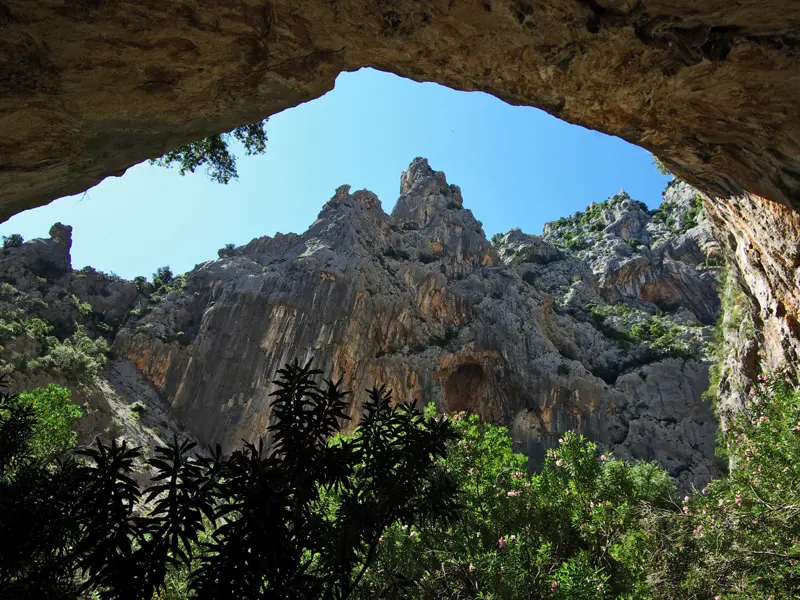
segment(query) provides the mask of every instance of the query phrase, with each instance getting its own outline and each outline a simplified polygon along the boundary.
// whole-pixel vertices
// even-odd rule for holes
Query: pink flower
[[[514,490],[507,492],[507,496],[511,497],[515,497],[520,495],[522,493],[518,490]]]
[[[560,444],[563,444],[564,442],[564,438],[559,438],[559,440],[558,440]]]
[[[604,455],[601,455],[600,458],[601,461],[606,461],[607,459],[608,458]]]
[[[559,467],[561,467],[563,465],[563,461],[562,459],[558,459],[556,462],[556,466]]]
[[[509,540],[513,542],[514,541],[516,541],[516,537],[515,535],[511,535],[509,538]]]
[[[703,526],[702,525],[698,525],[698,526],[693,532],[695,536],[699,536],[703,528]]]
[[[738,493],[735,497],[735,502],[736,504],[740,504],[741,502],[741,497]]]
[[[416,531],[411,531],[410,534],[411,537],[414,537],[418,535]]]
[[[686,495],[683,500],[684,503],[688,503],[689,499],[689,497],[690,496]]]
[[[721,600],[721,597],[720,596],[716,596],[715,595],[714,600]]]
[[[560,584],[558,581],[553,581],[551,585],[551,590],[553,591],[557,590]]]
[[[524,474],[523,472],[518,471],[512,474],[512,478],[518,478],[516,479],[523,478]]]
[[[595,504],[593,501],[590,501],[590,508],[594,508]]]
[[[689,513],[689,508],[685,506],[683,508],[683,513],[686,515],[690,514]]]
[[[469,571],[473,571],[474,570],[474,566],[473,563],[469,563],[468,569]]]
[[[500,549],[505,549],[507,545],[507,543],[505,539],[501,537],[501,538],[498,539],[498,545]]]
[[[798,420],[797,426],[794,428],[799,431],[800,431],[800,420]]]

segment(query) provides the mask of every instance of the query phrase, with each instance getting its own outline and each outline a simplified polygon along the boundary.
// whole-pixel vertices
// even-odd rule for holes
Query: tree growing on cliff
[[[151,160],[151,164],[166,167],[170,167],[177,163],[181,175],[188,173],[194,173],[198,167],[204,166],[210,179],[218,183],[227,184],[233,179],[238,179],[238,173],[236,165],[236,156],[232,153],[229,145],[233,139],[241,143],[245,150],[245,155],[252,155],[263,154],[266,149],[267,136],[265,126],[267,119],[262,121],[238,127],[227,133],[215,135],[172,149],[159,158]]]
[[[22,235],[14,233],[7,236],[3,236],[3,248],[13,248],[21,246],[24,242],[24,239]]]

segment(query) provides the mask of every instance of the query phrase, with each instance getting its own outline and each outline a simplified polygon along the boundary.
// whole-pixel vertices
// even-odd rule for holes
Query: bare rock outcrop
[[[450,412],[467,410],[512,427],[519,445],[536,464],[564,431],[576,428],[624,457],[655,459],[667,465],[683,486],[704,483],[721,468],[714,454],[716,424],[713,411],[700,397],[708,385],[707,328],[689,308],[662,314],[654,303],[631,296],[613,305],[603,298],[603,285],[586,262],[538,238],[512,231],[497,248],[486,239],[481,224],[464,205],[460,190],[422,159],[416,159],[401,177],[400,197],[389,215],[373,193],[340,187],[305,234],[258,238],[186,273],[185,285],[154,301],[141,297],[135,315],[115,335],[114,350],[137,366],[170,405],[173,416],[203,441],[229,447],[265,434],[270,419],[269,396],[276,370],[289,359],[311,360],[354,392],[351,415],[358,417],[365,388],[386,383],[398,400],[432,402]],[[706,286],[701,264],[694,285]],[[511,245],[521,249],[509,259]]]

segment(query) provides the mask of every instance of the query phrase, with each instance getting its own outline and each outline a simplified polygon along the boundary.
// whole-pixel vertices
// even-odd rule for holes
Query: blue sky
[[[445,171],[449,182],[461,186],[465,205],[482,221],[487,236],[516,227],[530,233],[541,233],[544,223],[572,213],[624,189],[635,198],[655,207],[669,178],[658,174],[648,152],[616,138],[566,123],[534,108],[510,106],[487,94],[459,92],[430,83],[421,84],[369,69],[339,75],[335,89],[325,96],[271,117],[267,127],[269,140],[265,156],[238,157],[239,180],[225,186],[210,182],[202,172],[181,177],[176,170],[140,164],[118,178],[110,177],[84,194],[66,198],[21,214],[0,225],[0,234],[20,233],[27,239],[46,236],[51,225],[58,221],[73,226],[73,268],[90,266],[127,277],[152,274],[158,266],[169,264],[177,274],[216,256],[216,250],[230,242],[240,245],[258,236],[305,230],[341,183],[375,191],[388,213],[397,199],[400,175],[415,156],[427,156],[433,169]]]

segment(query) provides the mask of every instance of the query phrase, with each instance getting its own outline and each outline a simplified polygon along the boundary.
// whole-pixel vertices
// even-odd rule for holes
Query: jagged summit
[[[203,442],[230,446],[261,436],[268,426],[271,383],[277,369],[290,359],[312,360],[354,392],[351,415],[357,421],[365,388],[386,383],[400,400],[420,399],[450,411],[469,410],[510,426],[535,465],[563,431],[574,428],[612,449],[620,457],[660,460],[685,485],[702,483],[717,469],[713,412],[700,395],[708,387],[707,338],[711,332],[695,316],[713,308],[691,298],[717,298],[705,275],[707,268],[690,244],[708,227],[699,215],[687,235],[658,232],[691,221],[679,210],[651,216],[626,195],[570,218],[550,239],[513,230],[492,247],[471,211],[463,207],[461,191],[420,157],[401,175],[401,195],[389,216],[374,193],[340,186],[305,233],[256,238],[196,267],[167,288],[153,289],[86,270],[75,272],[68,267],[68,228],[55,226],[51,240],[35,240],[0,253],[0,281],[16,287],[6,293],[43,297],[51,311],[41,313],[49,322],[68,312],[81,319],[76,299],[91,304],[92,312],[85,322],[110,340],[117,356],[130,362],[156,387],[168,412]],[[663,262],[644,268],[646,256],[632,247],[634,236],[644,231],[663,239]],[[600,268],[594,257],[606,243],[627,248],[624,261],[612,257]],[[668,187],[667,206],[689,206],[690,188]],[[8,360],[34,346],[17,341],[2,344],[0,359]],[[567,246],[579,233],[587,235],[587,247],[577,251]],[[678,303],[659,312],[656,291]],[[625,224],[633,215],[646,220],[639,229]],[[48,259],[62,268],[41,271]]]

